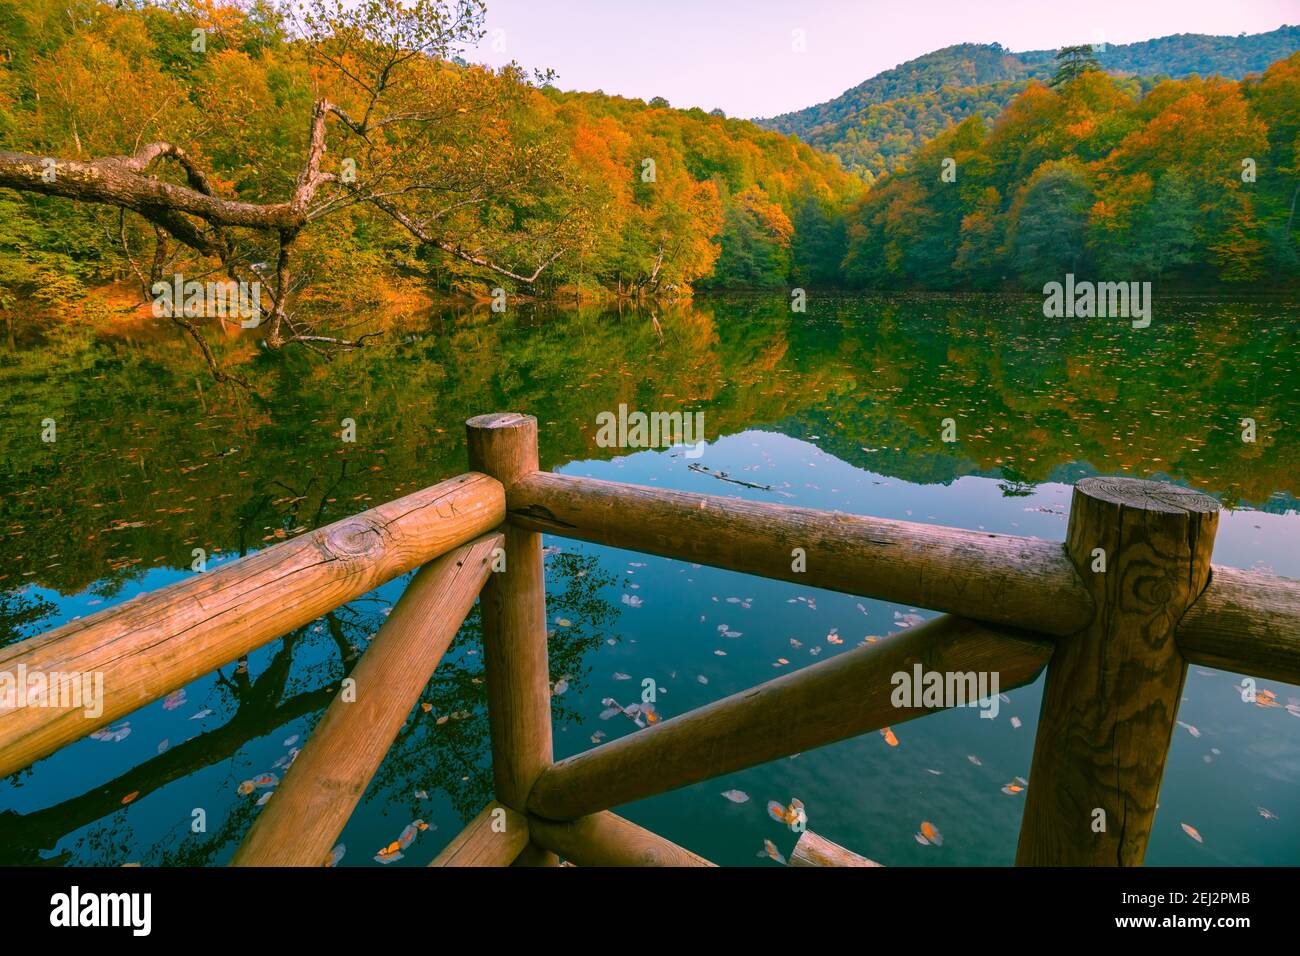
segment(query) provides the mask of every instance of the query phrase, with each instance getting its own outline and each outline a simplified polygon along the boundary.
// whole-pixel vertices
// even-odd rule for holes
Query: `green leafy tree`
[[[1091,45],[1064,46],[1056,54],[1056,70],[1048,84],[1053,87],[1066,85],[1086,73],[1100,70],[1100,65],[1097,60]]]
[[[1064,160],[1045,163],[1032,175],[1014,212],[1011,230],[1011,257],[1014,268],[1027,281],[1035,283],[1057,277],[1067,272],[1079,273],[1085,249],[1086,214],[1092,198],[1085,173],[1076,163]]]

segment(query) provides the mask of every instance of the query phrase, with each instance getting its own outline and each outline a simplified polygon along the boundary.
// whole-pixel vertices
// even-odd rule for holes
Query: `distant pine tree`
[[[1056,54],[1057,67],[1054,75],[1048,84],[1053,87],[1059,87],[1088,72],[1099,70],[1100,65],[1090,44],[1063,47]]]

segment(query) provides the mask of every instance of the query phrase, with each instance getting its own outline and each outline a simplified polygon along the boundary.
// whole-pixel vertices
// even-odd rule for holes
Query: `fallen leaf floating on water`
[[[405,827],[396,842],[400,849],[406,849],[413,843],[421,830],[422,820],[417,820]]]
[[[764,852],[760,856],[766,855],[769,858],[779,863],[785,864],[787,862],[785,857],[779,851],[771,840],[764,839]]]
[[[252,782],[256,788],[273,787],[280,781],[275,774],[265,773],[253,778]]]
[[[969,762],[976,766],[982,766],[981,762],[977,756],[973,755],[966,755]]]
[[[256,806],[264,806],[272,797],[275,791],[273,790],[268,790],[259,797]]]
[[[121,802],[124,805],[128,804],[135,800],[140,795],[140,791],[132,791],[124,796]]]
[[[622,602],[630,607],[635,608],[641,607],[643,603],[642,599],[638,596],[630,594],[624,593],[621,598]]]
[[[283,742],[283,746],[288,747],[292,747],[299,739],[299,735],[295,734],[287,738]]]
[[[428,702],[421,703],[421,708],[422,712],[427,713],[432,712],[432,704]]]
[[[553,695],[558,696],[563,694],[568,690],[569,686],[568,681],[562,678],[556,682],[553,689]]]
[[[621,672],[615,672],[612,679],[621,681],[630,680],[632,676]]]
[[[157,749],[157,753],[161,754],[169,748],[170,744],[168,739],[163,739],[158,745]]]
[[[555,622],[557,626],[567,628],[572,626],[572,622],[568,619],[564,618],[557,618]]]
[[[1184,728],[1193,738],[1198,738],[1202,735],[1198,728],[1182,721],[1176,721],[1177,725]]]
[[[238,785],[237,793],[242,796],[252,793],[255,788],[255,786],[252,780],[245,780]]]
[[[1203,843],[1202,837],[1196,828],[1186,823],[1180,823],[1181,827],[1187,835],[1199,843]]]
[[[887,744],[891,747],[897,747],[900,743],[890,727],[886,726],[879,731]]]
[[[340,843],[333,848],[325,859],[324,867],[334,867],[341,861],[345,854],[346,848],[344,844]]]
[[[1013,728],[1017,729],[1021,727],[1022,724],[1020,719],[1014,716],[1010,718],[1010,722]]]
[[[1279,819],[1278,817],[1266,808],[1261,806],[1257,808],[1260,816],[1267,820],[1275,820]]]
[[[1255,702],[1257,706],[1268,708],[1279,706],[1275,693],[1269,690],[1264,689],[1260,689],[1257,693]]]
[[[942,846],[943,842],[942,835],[935,826],[927,821],[923,821],[920,826],[920,831],[918,836],[922,838],[921,842],[938,846]]]
[[[733,789],[733,790],[724,791],[721,795],[731,802],[738,804],[748,802],[750,798],[749,795],[742,791]]]
[[[1004,794],[1011,795],[1022,792],[1025,788],[1013,782],[1006,785],[1001,789]]]
[[[779,801],[768,801],[767,810],[770,817],[778,822],[792,826],[801,819],[806,821],[806,815],[804,806],[798,798],[792,798],[789,806],[783,806]]]
[[[169,711],[176,709],[181,706],[186,702],[186,690],[183,688],[174,692],[166,697],[163,702],[163,709]]]
[[[120,742],[130,735],[131,729],[129,721],[124,721],[116,727],[105,728],[94,732],[88,735],[93,739],[109,742]]]
[[[197,720],[205,718],[211,715],[213,711],[209,709],[204,709],[189,718],[191,720]]]

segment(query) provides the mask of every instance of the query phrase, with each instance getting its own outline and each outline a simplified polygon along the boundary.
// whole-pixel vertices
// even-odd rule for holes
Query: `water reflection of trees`
[[[0,375],[13,397],[0,414],[0,590],[35,581],[66,594],[95,584],[108,596],[148,567],[188,568],[193,546],[243,553],[313,521],[333,520],[457,473],[465,467],[462,420],[490,408],[526,408],[540,418],[543,467],[614,454],[596,444],[596,412],[628,406],[703,410],[710,438],[764,425],[804,436],[854,465],[914,482],[946,482],[972,472],[1037,484],[1062,466],[1081,461],[1101,472],[1164,473],[1237,501],[1261,503],[1276,491],[1289,491],[1300,466],[1300,441],[1284,425],[1297,415],[1295,333],[1275,308],[1192,302],[1166,305],[1167,315],[1139,335],[1124,323],[1044,320],[1031,299],[886,297],[812,300],[808,314],[792,314],[783,299],[700,300],[659,310],[658,329],[638,311],[520,309],[502,317],[482,310],[405,320],[368,347],[321,364],[303,355],[254,356],[248,367],[260,393],[228,397],[212,390],[188,349],[164,339],[76,338],[14,353]],[[48,416],[59,420],[59,443],[38,442],[33,424]],[[938,421],[951,414],[959,423],[957,444],[938,441]],[[1245,446],[1238,435],[1242,416],[1259,422],[1261,441]],[[345,445],[338,434],[344,416],[357,421],[357,442]]]

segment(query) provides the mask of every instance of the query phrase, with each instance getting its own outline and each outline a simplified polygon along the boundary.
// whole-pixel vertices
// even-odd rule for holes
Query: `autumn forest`
[[[440,20],[421,4],[406,19],[380,5],[352,9],[320,3],[297,18],[262,0],[243,8],[188,0],[160,3],[0,2],[0,139],[10,151],[0,163],[0,306],[11,324],[18,302],[92,312],[105,306],[90,293],[112,280],[145,290],[163,272],[262,277],[276,304],[270,344],[310,338],[305,323],[287,327],[288,303],[377,302],[408,292],[487,296],[493,288],[540,296],[674,298],[704,290],[806,287],[1028,291],[1062,272],[1157,280],[1163,287],[1272,289],[1295,284],[1300,230],[1300,53],[1239,81],[1214,77],[1139,82],[1100,71],[1093,56],[1069,76],[1031,80],[992,120],[975,115],[938,132],[893,171],[875,180],[794,139],[721,114],[593,93],[559,92],[546,72],[468,66],[457,54],[482,31],[482,5],[464,2]],[[134,156],[132,174],[192,185],[221,204],[298,204],[293,221],[210,216],[194,235],[142,199],[124,207],[80,192],[71,175],[43,182],[39,158],[87,164]],[[169,150],[141,155],[154,142]]]

